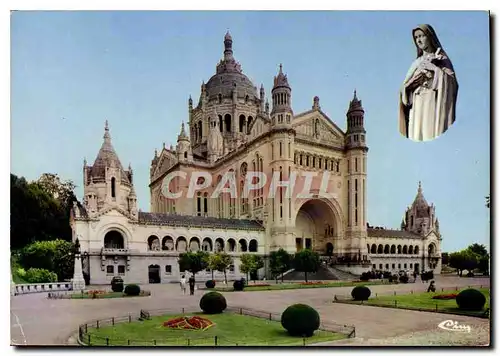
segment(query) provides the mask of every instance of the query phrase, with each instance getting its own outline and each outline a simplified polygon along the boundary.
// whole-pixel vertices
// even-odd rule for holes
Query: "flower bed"
[[[255,284],[251,283],[253,284],[249,284],[245,287],[266,287],[270,286],[270,284],[262,283],[257,283]]]
[[[97,298],[102,295],[107,294],[108,292],[104,290],[89,290],[88,292],[87,290],[87,295],[93,298]]]
[[[163,326],[174,329],[189,330],[205,330],[216,324],[205,318],[197,316],[193,317],[180,317],[173,319],[167,321],[163,323]]]
[[[445,300],[456,299],[457,295],[458,294],[444,294],[440,295],[437,295],[432,297],[432,299]]]
[[[320,285],[325,284],[324,282],[320,281],[313,281],[311,282],[301,282],[300,285]]]

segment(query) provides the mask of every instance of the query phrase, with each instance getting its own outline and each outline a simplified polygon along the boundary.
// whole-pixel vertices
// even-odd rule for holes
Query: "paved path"
[[[232,292],[224,293],[229,305],[280,313],[289,305],[298,302],[309,304],[319,310],[322,320],[343,324],[355,325],[357,339],[344,341],[336,344],[362,345],[407,344],[422,345],[436,344],[428,336],[443,335],[437,342],[452,344],[464,344],[464,340],[468,340],[466,344],[484,345],[489,343],[489,320],[470,317],[384,308],[331,303],[334,295],[349,295],[352,287],[340,287],[275,291],[247,292]],[[144,287],[152,292],[151,297],[123,299],[78,300],[65,299],[59,300],[48,300],[45,293],[11,297],[11,339],[13,344],[22,345],[56,345],[67,344],[69,339],[77,330],[79,324],[95,319],[126,315],[130,312],[137,313],[141,309],[197,308],[203,291],[197,291],[195,296],[182,296],[179,286],[175,285],[149,285]],[[460,287],[471,285],[489,286],[489,279],[483,278],[436,277],[437,288]],[[415,283],[384,286],[369,286],[373,293],[386,294],[410,291],[425,291],[429,284]],[[437,325],[448,318],[470,326],[475,330],[473,340],[458,333],[439,329]]]

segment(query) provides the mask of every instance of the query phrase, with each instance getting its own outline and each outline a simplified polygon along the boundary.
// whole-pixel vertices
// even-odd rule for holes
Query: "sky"
[[[15,12],[11,16],[11,172],[33,181],[46,172],[56,173],[64,180],[73,180],[77,186],[76,194],[80,200],[83,196],[83,159],[93,164],[103,140],[104,122],[108,119],[113,145],[124,167],[132,166],[139,209],[150,211],[149,171],[155,148],[160,150],[163,143],[175,145],[182,121],[188,121],[188,99],[190,94],[197,105],[202,81],[206,83],[215,72],[216,65],[223,55],[223,38],[228,28],[232,36],[234,55],[245,73],[258,88],[262,82],[268,96],[281,62],[291,84],[293,109],[295,114],[311,109],[313,96],[319,96],[322,110],[342,129],[346,128],[346,112],[355,88],[364,108],[368,147],[367,215],[371,225],[399,228],[405,209],[413,202],[420,180],[426,200],[435,205],[443,239],[442,251],[456,251],[476,242],[490,246],[490,211],[485,206],[485,196],[490,193],[490,55],[489,20],[487,12],[364,12],[360,11],[288,12]],[[401,136],[398,127],[398,93],[410,65],[417,55],[410,30],[423,22],[433,26],[456,71],[459,85],[456,122],[443,136],[431,142],[415,143]]]

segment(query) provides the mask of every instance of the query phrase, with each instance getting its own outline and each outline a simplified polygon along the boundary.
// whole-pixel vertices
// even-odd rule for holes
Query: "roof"
[[[130,185],[129,175],[125,172],[119,159],[111,143],[111,137],[109,131],[108,122],[106,121],[104,137],[104,141],[95,160],[93,165],[90,169],[90,174],[89,179],[93,178],[95,182],[104,180],[105,178],[106,167],[116,167],[120,170],[121,180],[122,183]]]
[[[222,228],[236,230],[253,230],[264,231],[265,229],[262,224],[263,221],[246,219],[232,219],[197,216],[191,216],[161,213],[139,212],[139,223],[160,225],[181,226],[195,227],[214,228]]]
[[[372,228],[368,228],[367,231],[368,237],[372,237],[395,238],[404,238],[417,239],[421,239],[424,238],[420,235],[407,231],[403,230],[383,229]]]

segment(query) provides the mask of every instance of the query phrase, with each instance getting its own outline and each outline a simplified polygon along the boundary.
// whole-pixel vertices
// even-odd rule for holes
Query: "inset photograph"
[[[421,142],[434,140],[442,135],[454,124],[456,116],[456,106],[458,91],[458,84],[456,74],[451,61],[432,26],[428,24],[416,26],[412,31],[412,36],[418,55],[411,65],[403,83],[400,93],[399,127],[401,134],[413,141]]]

